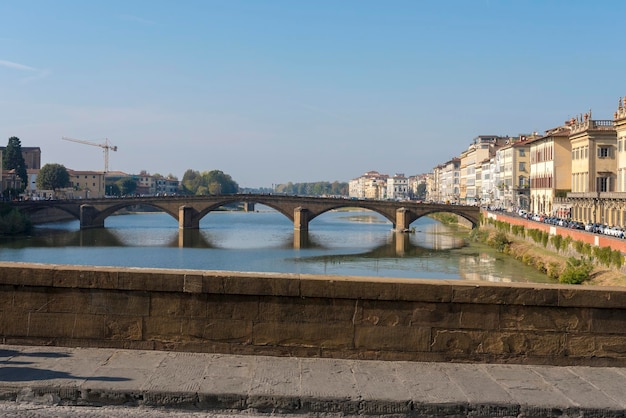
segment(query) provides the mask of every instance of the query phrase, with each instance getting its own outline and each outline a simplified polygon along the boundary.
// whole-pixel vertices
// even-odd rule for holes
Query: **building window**
[[[524,157],[525,155],[525,150],[523,149],[519,149],[519,155],[520,157]]]
[[[610,155],[610,149],[609,147],[601,146],[599,147],[598,148],[598,157],[601,158],[608,158]]]
[[[602,192],[606,192],[610,191],[609,188],[609,178],[607,177],[598,177],[597,180],[598,186],[598,190],[596,191]]]
[[[519,162],[519,171],[525,172],[526,170],[525,162]]]

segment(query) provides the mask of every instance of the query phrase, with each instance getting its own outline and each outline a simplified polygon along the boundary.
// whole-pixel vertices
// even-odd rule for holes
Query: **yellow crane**
[[[94,142],[66,137],[62,137],[63,140],[84,144],[88,145],[97,146],[103,148],[104,158],[104,171],[105,175],[108,171],[109,150],[116,151],[118,147],[111,144],[107,138],[104,143],[96,143]]]

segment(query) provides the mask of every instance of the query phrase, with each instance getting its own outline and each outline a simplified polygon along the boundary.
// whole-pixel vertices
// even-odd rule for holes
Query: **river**
[[[446,226],[430,218],[424,217],[413,223],[415,233],[405,234],[393,232],[389,221],[374,212],[358,210],[328,212],[311,221],[308,233],[295,234],[292,222],[281,214],[258,204],[256,212],[221,211],[211,212],[202,219],[199,230],[179,231],[177,221],[165,213],[142,213],[113,216],[106,219],[104,229],[80,230],[78,220],[38,225],[32,236],[25,238],[13,238],[0,240],[0,261],[84,265],[196,269],[201,270],[217,270],[388,277],[426,279],[477,280],[499,282],[550,282],[546,276],[525,265],[486,246],[467,242],[462,228]]]

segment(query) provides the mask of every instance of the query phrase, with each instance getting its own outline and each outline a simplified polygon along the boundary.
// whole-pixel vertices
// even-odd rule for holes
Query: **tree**
[[[424,199],[426,195],[426,184],[424,183],[420,183],[419,185],[418,183],[416,194],[418,199]]]
[[[116,183],[114,183],[112,184],[106,185],[106,195],[111,196],[119,196],[121,195],[121,191],[119,187]]]
[[[202,184],[202,178],[201,174],[197,171],[188,168],[185,172],[181,183],[184,190],[188,193],[193,194],[197,194],[199,188]]]
[[[44,165],[40,170],[37,176],[36,184],[38,189],[55,191],[58,189],[69,186],[70,184],[69,174],[66,168],[60,164],[53,163]]]
[[[211,190],[211,183],[219,183],[220,187],[218,193],[210,193],[217,194],[226,194],[237,193],[239,188],[238,184],[232,179],[230,175],[224,173],[220,170],[212,170],[212,171],[203,173],[204,185],[207,185]],[[215,189],[215,186],[212,187]]]
[[[237,193],[239,189],[238,184],[232,179],[230,175],[226,174],[219,170],[214,170],[202,173],[189,169],[183,174],[182,187],[186,193],[198,195],[211,194],[226,194]]]
[[[124,195],[132,195],[136,192],[137,186],[137,182],[131,177],[125,177],[127,178],[120,179],[117,183],[118,186],[123,196]]]
[[[21,190],[25,189],[28,183],[28,179],[25,161],[22,153],[21,142],[19,138],[14,136],[9,138],[7,146],[3,154],[3,170],[14,170],[22,182]]]

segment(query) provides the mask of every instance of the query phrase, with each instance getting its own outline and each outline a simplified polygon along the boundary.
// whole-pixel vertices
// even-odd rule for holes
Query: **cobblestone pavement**
[[[322,417],[345,416],[392,417],[626,417],[626,368],[442,363],[275,357],[111,349],[0,345],[0,400],[4,409],[0,416],[47,417],[51,416],[120,417],[206,417],[243,416]],[[215,411],[234,411],[230,415]]]

